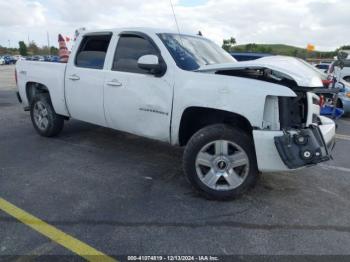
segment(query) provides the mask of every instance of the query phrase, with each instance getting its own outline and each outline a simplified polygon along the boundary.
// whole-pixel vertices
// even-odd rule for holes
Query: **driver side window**
[[[136,73],[146,74],[150,73],[146,70],[139,68],[137,62],[140,57],[144,55],[148,55],[152,54],[154,55],[158,55],[158,52],[150,41],[137,35],[125,34],[120,36],[117,46],[115,56],[113,61],[112,70],[117,71],[129,72]]]

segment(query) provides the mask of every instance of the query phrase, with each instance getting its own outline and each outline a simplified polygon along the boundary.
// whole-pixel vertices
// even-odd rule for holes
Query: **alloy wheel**
[[[231,190],[240,186],[245,180],[249,172],[249,158],[245,151],[239,145],[227,140],[217,140],[209,143],[202,148],[197,155],[195,163],[196,167],[196,171],[199,178],[205,185],[214,190]]]

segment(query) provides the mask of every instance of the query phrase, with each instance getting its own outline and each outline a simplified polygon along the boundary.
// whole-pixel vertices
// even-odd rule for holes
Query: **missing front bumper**
[[[333,147],[332,143],[328,144],[324,141],[323,135],[319,127],[311,125],[310,127],[300,130],[286,131],[283,136],[278,136],[274,138],[275,144],[281,158],[284,164],[290,169],[294,169],[306,166],[318,164],[318,163],[330,160],[331,156],[327,146]]]
[[[259,171],[264,173],[267,172],[282,172],[289,171],[302,168],[309,165],[306,163],[302,166],[298,168],[289,168],[282,159],[282,158],[275,144],[275,137],[280,137],[285,135],[284,131],[277,130],[273,131],[267,130],[253,130],[253,135],[256,155]],[[334,145],[335,138],[335,134],[336,126],[333,120],[323,116],[319,116],[320,124],[319,122],[318,128],[322,135],[323,140],[327,146],[328,154],[330,154]]]

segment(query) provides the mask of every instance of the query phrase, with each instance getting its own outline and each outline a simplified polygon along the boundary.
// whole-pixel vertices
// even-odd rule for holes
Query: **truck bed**
[[[49,91],[51,98],[52,103],[55,109],[56,113],[67,116],[69,115],[65,102],[64,87],[66,64],[64,63],[47,62],[33,61],[29,61],[23,60],[17,62],[16,67],[19,93],[22,99],[24,107],[28,107],[29,105],[27,98],[27,88],[31,82],[39,83],[45,86]]]

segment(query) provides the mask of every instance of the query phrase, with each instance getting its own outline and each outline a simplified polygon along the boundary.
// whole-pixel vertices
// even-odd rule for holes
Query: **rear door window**
[[[104,64],[108,47],[111,39],[112,34],[108,34],[106,35],[97,35],[85,36],[82,41],[76,56],[75,64],[78,67],[96,69],[103,69]]]

